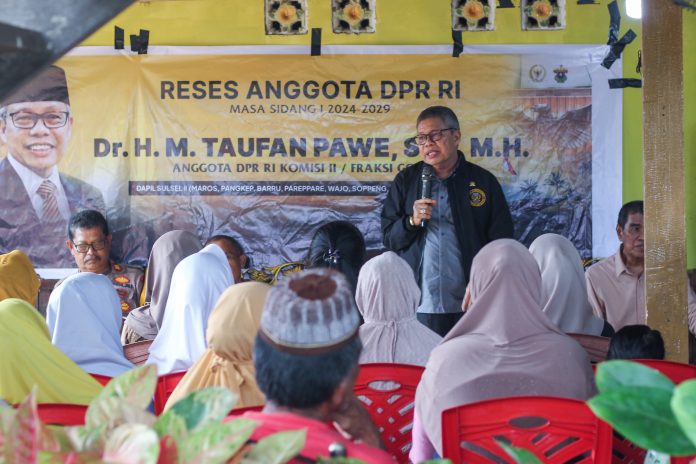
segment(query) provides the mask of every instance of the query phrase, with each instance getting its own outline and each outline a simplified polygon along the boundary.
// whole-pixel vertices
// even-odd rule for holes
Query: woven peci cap
[[[282,351],[298,354],[316,354],[333,351],[344,345],[357,336],[360,320],[350,285],[344,276],[338,272],[330,269],[311,269],[292,274],[271,288],[266,300],[261,320],[260,336],[274,347]]]
[[[70,105],[66,76],[64,70],[58,66],[52,65],[47,68],[34,78],[4,99],[0,105],[1,107],[16,103],[47,101],[57,101]]]

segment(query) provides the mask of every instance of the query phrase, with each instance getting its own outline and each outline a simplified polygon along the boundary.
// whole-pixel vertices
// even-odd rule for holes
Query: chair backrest
[[[163,411],[167,401],[180,381],[186,373],[186,371],[181,372],[171,373],[158,377],[154,399],[154,411],[157,416]]]
[[[606,360],[610,342],[611,339],[607,337],[577,333],[568,333],[568,335],[577,341],[586,351],[592,363],[597,363]]]
[[[96,374],[89,374],[102,385],[104,386],[108,384],[108,382],[113,378],[107,376]]]
[[[400,462],[408,462],[408,455],[411,445],[411,432],[413,419],[415,392],[423,372],[424,368],[420,366],[384,363],[362,364],[354,388],[355,395],[362,401],[364,406],[379,429],[387,450],[391,454]]]
[[[41,403],[37,405],[39,417],[44,424],[53,425],[72,426],[85,425],[85,417],[87,409],[86,405],[67,404],[55,403]]]
[[[643,359],[632,360],[657,370],[677,384],[690,379],[696,378],[696,366],[665,360]],[[612,464],[644,463],[647,451],[637,446],[619,434],[614,433]],[[671,458],[671,464],[686,464],[696,457],[695,455],[687,457]]]
[[[571,462],[578,463],[609,463],[611,459],[612,430],[610,426],[596,417],[584,402],[573,399],[550,397],[528,396],[493,399],[459,406],[444,411],[442,415],[443,457],[451,459],[453,463],[474,463],[514,462],[494,440],[503,439],[513,446],[523,448],[535,454],[542,462],[551,464]]]
[[[144,340],[136,343],[128,344],[123,347],[125,357],[130,361],[136,366],[144,364],[147,360],[149,356],[149,348],[153,341],[154,340]]]
[[[677,384],[690,379],[696,378],[696,366],[672,361],[649,359],[636,359],[632,360],[657,370],[664,375]]]
[[[243,415],[245,413],[249,411],[257,412],[261,412],[262,411],[264,406],[260,405],[261,406],[252,406],[232,409],[228,414],[227,416],[228,418],[232,417],[232,418]]]

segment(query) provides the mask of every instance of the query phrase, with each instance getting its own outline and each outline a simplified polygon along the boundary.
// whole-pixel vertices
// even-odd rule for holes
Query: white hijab
[[[425,366],[431,351],[441,340],[440,336],[417,321],[416,311],[420,298],[420,290],[409,265],[394,252],[388,251],[364,263],[359,274],[356,291],[356,302],[365,322],[360,328],[360,337],[363,344],[363,350],[360,357],[360,363],[398,363]]]
[[[223,251],[217,244],[210,244],[200,251],[183,259],[174,270],[161,328],[150,348],[147,364],[156,364],[159,375],[188,370],[207,349],[206,336],[208,318],[221,294],[233,283],[231,268]]]
[[[119,297],[110,280],[104,275],[87,272],[80,272],[65,279],[62,284],[51,293],[47,309],[47,322],[53,344],[88,373],[114,377],[134,367],[125,357],[120,340],[122,316]]]
[[[537,238],[531,245],[529,250],[537,262],[541,271],[542,287],[542,307],[547,316],[565,333],[580,333],[594,335],[601,335],[604,325],[604,321],[593,313],[588,298],[584,274],[580,256],[571,242],[565,237],[555,234],[544,234]]]

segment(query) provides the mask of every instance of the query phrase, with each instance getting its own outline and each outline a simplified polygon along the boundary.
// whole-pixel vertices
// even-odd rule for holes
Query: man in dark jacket
[[[381,227],[385,247],[396,252],[410,264],[419,283],[422,294],[417,316],[422,323],[443,336],[453,327],[462,315],[461,307],[469,277],[472,259],[484,245],[498,238],[513,238],[513,226],[509,209],[500,185],[494,175],[488,171],[466,160],[458,148],[461,136],[457,117],[451,109],[441,106],[426,108],[418,117],[416,142],[419,148],[422,161],[403,170],[395,178],[386,199],[381,216]],[[431,196],[423,199],[422,184],[423,170],[426,165],[430,166],[434,175],[430,178]]]

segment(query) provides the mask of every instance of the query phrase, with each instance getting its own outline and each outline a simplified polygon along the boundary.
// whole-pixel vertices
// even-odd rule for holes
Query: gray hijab
[[[202,246],[200,240],[191,232],[179,230],[175,230],[166,233],[156,240],[151,251],[146,274],[146,284],[145,305],[135,309],[128,315],[125,324],[143,338],[151,340],[155,338],[161,326],[170,289],[171,280],[174,269],[181,260],[201,250]]]
[[[537,262],[541,271],[542,287],[541,301],[543,310],[555,325],[566,333],[580,333],[594,335],[601,335],[604,325],[604,321],[593,313],[588,298],[584,274],[580,256],[571,242],[566,238],[556,234],[544,234],[537,238],[528,249]]]

